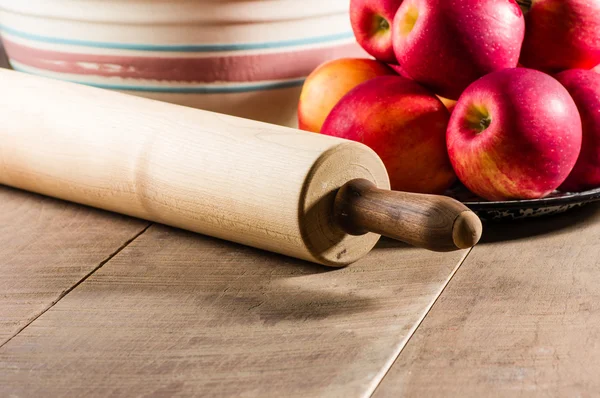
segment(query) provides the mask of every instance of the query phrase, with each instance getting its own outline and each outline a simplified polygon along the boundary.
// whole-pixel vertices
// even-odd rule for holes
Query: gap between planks
[[[61,293],[57,299],[53,301],[45,308],[41,312],[35,316],[4,341],[0,343],[0,348],[4,347],[8,343],[30,325],[55,305],[62,299],[96,272],[133,242],[147,231],[154,223],[149,223],[146,227],[125,242],[118,248],[114,252],[110,254],[88,273],[72,286]]]
[[[380,372],[374,378],[364,395],[365,398],[372,398],[379,386],[387,375],[407,345],[426,317],[443,293],[455,275],[472,251],[474,249],[470,247],[465,253],[451,273],[435,298],[426,309],[421,317],[415,324],[404,339],[400,343],[395,352],[391,357],[391,359],[385,364]]]
[[[456,273],[473,250],[472,248],[466,251],[448,277],[439,292],[427,307],[422,315],[411,329],[405,338],[401,341],[393,354],[373,379],[364,395],[365,398],[372,397],[391,369],[412,337],[418,329],[426,317],[443,293]],[[155,223],[151,223],[125,242],[117,249],[103,260],[92,270],[72,286],[60,294],[60,296],[50,304],[42,311],[19,329],[5,341],[0,343],[0,349],[4,346],[45,313],[49,310],[68,294],[84,282],[97,271],[110,261],[149,229]]]

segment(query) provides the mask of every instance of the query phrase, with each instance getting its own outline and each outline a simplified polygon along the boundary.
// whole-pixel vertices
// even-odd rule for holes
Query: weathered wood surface
[[[4,396],[164,396],[168,395],[239,396],[362,396],[372,392],[409,336],[440,292],[467,252],[433,253],[385,240],[365,259],[347,268],[335,270],[226,242],[160,226],[153,226],[8,343],[0,349],[0,390]]]
[[[0,186],[0,346],[47,309],[65,293],[146,227],[148,223],[39,196]]]
[[[325,268],[209,238],[156,226],[129,247],[124,247],[144,229],[147,223],[6,188],[0,188],[0,396],[142,395],[146,393],[162,396],[175,393],[201,395],[307,395],[370,394],[467,252],[436,254],[385,241],[364,261],[344,270],[329,271]],[[103,262],[122,249],[113,262]]]
[[[428,397],[483,397],[487,396],[518,397],[593,397],[600,392],[600,269],[600,206],[595,205],[559,216],[524,224],[506,224],[487,229],[483,239],[488,241],[474,249],[409,342],[375,394],[376,398],[401,396]]]

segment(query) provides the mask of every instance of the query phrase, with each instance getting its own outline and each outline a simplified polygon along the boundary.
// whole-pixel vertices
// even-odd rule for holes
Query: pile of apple
[[[393,189],[425,193],[443,193],[459,179],[472,193],[489,200],[535,199],[545,197],[556,190],[575,192],[600,187],[600,75],[593,70],[600,62],[600,0],[351,0],[350,11],[356,41],[376,59],[341,59],[321,65],[309,76],[302,90],[299,108],[299,124],[302,129],[361,142],[370,147],[381,157],[388,171]]]

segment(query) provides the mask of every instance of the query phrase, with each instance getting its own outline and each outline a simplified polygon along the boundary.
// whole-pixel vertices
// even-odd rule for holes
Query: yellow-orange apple
[[[331,110],[345,94],[358,85],[375,77],[395,74],[395,72],[386,65],[373,59],[349,58],[343,58],[324,63],[312,72],[305,81],[300,98],[298,110],[298,120],[300,129],[313,132],[320,132],[323,123]]]
[[[456,105],[457,101],[438,96],[439,98],[446,107],[450,113],[452,113]]]

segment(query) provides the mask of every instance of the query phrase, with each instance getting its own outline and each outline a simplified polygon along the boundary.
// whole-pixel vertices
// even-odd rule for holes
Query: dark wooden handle
[[[449,197],[392,191],[379,189],[368,180],[357,179],[349,182],[340,189],[335,198],[334,213],[338,223],[347,233],[358,235],[373,232],[416,246],[436,251],[450,251],[469,248],[478,243],[482,233],[482,224],[478,216],[461,203]]]

